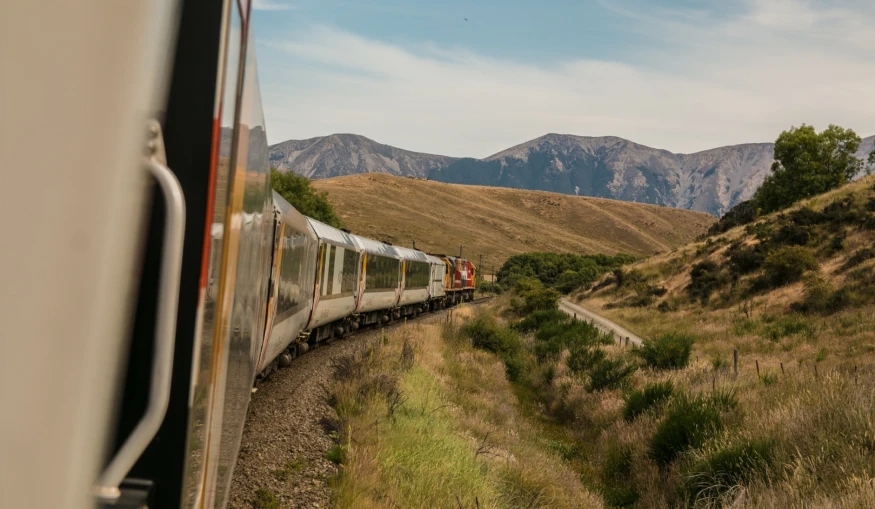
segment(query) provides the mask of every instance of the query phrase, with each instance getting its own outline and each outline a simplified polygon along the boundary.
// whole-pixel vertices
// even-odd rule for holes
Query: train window
[[[336,246],[330,245],[325,249],[326,257],[325,264],[327,268],[324,279],[325,283],[322,294],[325,295],[330,295],[334,293],[333,290],[335,272]]]
[[[356,288],[356,278],[358,253],[349,249],[345,249],[343,255],[342,275],[341,286],[341,293],[354,292]]]
[[[405,270],[405,288],[424,288],[428,286],[429,279],[430,275],[429,270],[430,269],[429,264],[421,262],[408,261]]]
[[[397,288],[399,281],[399,261],[395,259],[377,255],[369,254],[366,267],[366,289],[393,289]]]

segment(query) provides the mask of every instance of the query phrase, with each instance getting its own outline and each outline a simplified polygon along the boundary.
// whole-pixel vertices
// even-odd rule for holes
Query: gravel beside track
[[[312,350],[293,361],[289,368],[279,370],[258,385],[257,391],[252,395],[230,492],[229,507],[233,509],[250,509],[256,506],[256,491],[262,487],[277,496],[280,508],[330,508],[332,494],[328,479],[337,472],[337,466],[325,458],[325,454],[334,444],[322,422],[337,420],[336,412],[324,401],[324,390],[331,383],[332,359],[352,353],[380,336],[380,329],[372,329]],[[443,320],[447,312],[437,312],[417,319],[419,323]],[[480,304],[489,299],[478,299],[469,304]]]

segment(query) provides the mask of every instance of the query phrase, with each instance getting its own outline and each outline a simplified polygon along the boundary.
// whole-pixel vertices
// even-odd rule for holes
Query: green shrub
[[[710,260],[705,260],[692,266],[690,275],[691,281],[687,287],[687,291],[690,296],[705,305],[708,301],[712,293],[722,287],[728,281],[716,263]]]
[[[330,450],[325,453],[325,458],[332,462],[336,464],[341,464],[345,462],[346,456],[346,452],[345,447],[339,444],[335,444]]]
[[[558,302],[562,295],[554,289],[541,286],[527,290],[520,293],[524,300],[524,305],[520,311],[524,315],[539,310],[549,310],[558,308]]]
[[[716,371],[720,371],[728,368],[728,362],[725,356],[719,353],[711,359],[712,370]]]
[[[271,187],[301,213],[337,228],[343,228],[343,222],[339,219],[328,198],[328,193],[315,190],[312,186],[309,178],[298,175],[291,171],[283,172],[271,168],[270,177]]]
[[[259,488],[256,492],[255,508],[260,509],[280,509],[280,499],[269,490],[264,488]]]
[[[775,246],[805,246],[809,244],[813,237],[811,227],[807,226],[803,226],[793,223],[783,223],[774,231],[768,241],[771,244]]]
[[[810,250],[799,246],[785,246],[768,255],[763,263],[764,275],[772,287],[778,287],[799,281],[805,272],[819,270],[819,264]]]
[[[709,398],[701,396],[693,397],[683,395],[675,397],[668,409],[665,418],[660,422],[650,440],[648,454],[660,467],[664,467],[671,463],[677,456],[688,449],[700,447],[706,440],[722,429],[722,421],[719,407]]]
[[[546,324],[551,322],[555,322],[565,324],[569,322],[571,317],[566,313],[558,309],[549,309],[545,310],[536,310],[514,325],[515,329],[524,333],[536,331]]]
[[[554,287],[563,294],[567,294],[590,283],[594,280],[594,274],[583,273],[572,270],[566,270],[557,277]]]
[[[611,339],[592,324],[582,321],[560,323],[552,321],[543,324],[536,332],[534,350],[539,361],[556,358],[564,350],[574,345],[588,346],[611,343]]]
[[[592,365],[588,371],[587,389],[591,391],[612,390],[622,388],[628,385],[628,379],[637,369],[636,365],[629,364],[621,359],[615,359],[603,358]]]
[[[633,456],[631,448],[627,446],[613,446],[607,448],[601,474],[603,486],[602,492],[605,503],[610,507],[631,507],[639,500],[639,494],[629,481],[632,467]]]
[[[597,363],[605,359],[606,355],[604,351],[599,348],[583,343],[576,343],[570,347],[569,355],[566,360],[566,364],[570,371],[575,374],[580,375],[587,371]]]
[[[465,324],[462,329],[463,334],[471,338],[474,347],[489,351],[499,356],[505,362],[505,368],[508,379],[514,382],[519,380],[524,370],[524,357],[522,341],[515,332],[498,324],[492,316],[484,313],[480,313]]]
[[[704,499],[714,499],[725,493],[735,486],[749,482],[756,476],[763,475],[768,471],[773,458],[774,444],[772,440],[744,441],[746,442],[721,447],[709,452],[705,457],[686,468],[682,473],[684,480],[681,490],[689,503]]]
[[[838,311],[847,304],[846,299],[842,298],[847,294],[835,292],[833,288],[820,274],[814,273],[809,273],[804,276],[804,296],[802,301],[796,302],[791,304],[791,308],[796,311],[804,313],[811,312],[816,312],[824,314],[830,314]]]
[[[579,255],[568,253],[562,253],[533,252],[514,255],[508,258],[497,273],[497,280],[508,288],[514,286],[517,280],[524,278],[534,278],[539,280],[543,285],[567,292],[589,284],[605,273],[616,268],[634,261],[635,257],[623,254],[611,255],[596,254],[592,255]]]
[[[763,333],[766,338],[773,341],[777,341],[785,337],[796,335],[801,335],[810,336],[813,332],[805,319],[797,315],[784,315],[768,323],[764,328]]]
[[[766,248],[761,244],[757,244],[750,246],[745,246],[739,243],[730,246],[727,250],[727,266],[731,275],[736,279],[740,275],[747,274],[760,268],[766,256]]]
[[[636,354],[641,357],[647,366],[657,369],[679,369],[684,367],[688,364],[694,338],[681,333],[665,333],[652,340],[644,340],[640,348],[635,350]]]
[[[740,202],[727,211],[720,219],[709,227],[707,235],[716,235],[725,232],[734,227],[744,225],[752,222],[756,220],[758,216],[758,212],[755,205],[750,199],[746,201]]]
[[[671,381],[647,383],[643,388],[631,391],[624,396],[623,417],[627,422],[631,422],[640,415],[652,408],[668,400],[674,391],[674,387]]]

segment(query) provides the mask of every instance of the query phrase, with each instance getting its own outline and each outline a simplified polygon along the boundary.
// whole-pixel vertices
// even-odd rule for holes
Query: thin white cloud
[[[708,27],[683,14],[665,19],[648,17],[649,29],[658,31],[669,49],[649,48],[641,65],[586,59],[538,65],[491,58],[468,51],[425,44],[416,48],[396,46],[328,27],[316,27],[289,40],[264,43],[283,53],[282,68],[262,83],[270,142],[342,132],[358,133],[401,148],[450,155],[482,157],[548,132],[588,135],[615,135],[660,148],[687,153],[727,144],[773,140],[782,129],[805,122],[821,128],[833,122],[867,135],[875,131],[875,105],[870,88],[875,81],[872,50],[860,46],[867,36],[858,31],[859,24],[872,26],[872,15],[842,7],[824,8],[799,1],[782,0],[779,5],[763,0],[751,0],[741,16]],[[783,23],[782,12],[806,26],[805,30]]]
[[[269,11],[273,11],[294,10],[295,6],[290,4],[279,2],[272,0],[252,0],[252,10]]]

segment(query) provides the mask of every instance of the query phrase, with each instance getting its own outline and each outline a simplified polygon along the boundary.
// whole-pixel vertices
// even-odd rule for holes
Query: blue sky
[[[833,122],[867,135],[875,131],[875,36],[875,18],[864,0],[728,0],[713,2],[700,0],[480,1],[442,0],[429,2],[389,0],[255,0],[254,23],[266,120],[270,143],[348,131],[405,149],[456,156],[482,157],[549,132],[595,136],[614,135],[677,152],[690,152],[734,143],[772,141],[782,129],[805,122],[821,128]]]

